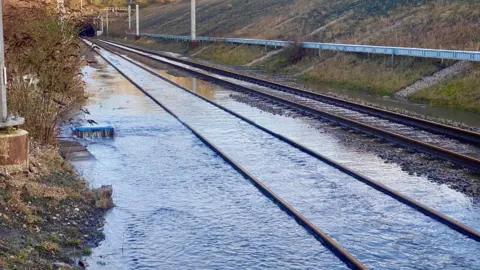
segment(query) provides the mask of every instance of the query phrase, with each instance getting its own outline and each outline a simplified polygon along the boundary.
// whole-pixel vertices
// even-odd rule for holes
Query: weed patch
[[[459,108],[470,111],[479,112],[480,114],[480,66],[477,64],[470,72],[421,91],[412,95],[410,98],[415,101],[420,102],[425,102],[435,106],[443,106]]]

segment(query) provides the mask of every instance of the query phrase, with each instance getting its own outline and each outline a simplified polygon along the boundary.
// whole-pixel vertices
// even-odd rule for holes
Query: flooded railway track
[[[339,245],[326,234],[319,230],[315,225],[262,182],[227,154],[221,150],[212,142],[193,127],[183,121],[181,116],[179,116],[143,87],[119,68],[117,68],[113,62],[99,53],[108,62],[114,67],[133,84],[155,102],[171,114],[194,133],[201,140],[226,160],[230,164],[242,174],[254,183],[254,185],[278,204],[317,237],[327,247],[351,268],[359,269],[366,268],[363,264]],[[287,138],[269,130],[242,116],[177,85],[179,87],[198,98],[228,113],[273,136],[303,152],[337,169],[376,190],[404,204],[429,217],[434,219],[456,231],[478,242],[480,241],[480,233],[475,230],[405,196],[377,182],[333,161],[310,149]],[[124,57],[110,50],[112,54],[160,79],[165,80],[153,71],[145,68],[131,60]]]
[[[367,134],[376,137],[392,142],[406,148],[415,150],[475,171],[480,171],[480,134],[476,132],[462,129],[380,109],[335,98],[320,94],[267,81],[225,70],[192,62],[187,60],[120,44],[102,41],[106,44],[158,61],[168,64],[180,69],[210,80],[219,81],[230,86],[234,89],[272,101],[300,111],[305,114],[318,117]]]

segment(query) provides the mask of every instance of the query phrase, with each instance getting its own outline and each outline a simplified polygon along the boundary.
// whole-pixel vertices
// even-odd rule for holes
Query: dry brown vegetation
[[[450,49],[479,49],[480,43],[480,2],[473,0],[447,0],[435,1],[413,0],[360,1],[340,0],[266,0],[256,1],[234,0],[230,1],[207,0],[198,2],[197,13],[197,31],[199,35],[278,39],[303,41],[340,42],[360,44],[367,44],[422,47]],[[145,32],[182,35],[189,33],[190,22],[189,17],[189,1],[182,1],[175,4],[152,6],[142,10],[142,27]]]
[[[21,7],[17,6],[9,7],[4,19],[5,29],[6,62],[8,70],[8,77],[9,83],[8,88],[9,112],[23,116],[26,120],[25,127],[34,139],[44,143],[54,143],[56,132],[56,127],[63,114],[72,108],[83,96],[83,85],[80,70],[82,62],[79,54],[75,24],[72,20],[66,17],[62,19],[53,7],[30,0],[30,5]]]

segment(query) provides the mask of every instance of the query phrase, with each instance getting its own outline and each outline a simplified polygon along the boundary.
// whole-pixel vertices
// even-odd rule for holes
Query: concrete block
[[[0,133],[0,165],[19,165],[28,167],[29,146],[28,133],[27,131],[18,129],[8,133]]]

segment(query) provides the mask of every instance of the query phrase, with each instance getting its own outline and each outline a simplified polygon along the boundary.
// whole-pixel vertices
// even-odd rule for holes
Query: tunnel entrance
[[[77,28],[79,32],[79,35],[83,37],[91,37],[96,36],[96,31],[93,25],[89,23],[83,23],[78,25],[77,24]]]

